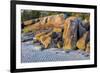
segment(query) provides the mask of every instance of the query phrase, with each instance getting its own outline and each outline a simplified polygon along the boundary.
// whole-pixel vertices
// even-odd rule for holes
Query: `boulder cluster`
[[[57,15],[53,15],[39,18],[35,19],[29,20],[26,21],[21,24],[22,26],[22,31],[23,33],[34,32],[34,36],[35,40],[39,42],[45,47],[42,48],[54,47],[61,48],[66,51],[68,50],[77,49],[82,50],[88,52],[90,52],[90,25],[89,21],[85,19],[83,20],[82,21],[81,17],[72,16],[68,17],[66,17],[65,19],[64,14],[59,14]]]

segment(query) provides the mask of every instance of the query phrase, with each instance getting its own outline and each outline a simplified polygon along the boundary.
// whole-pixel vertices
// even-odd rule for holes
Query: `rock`
[[[88,53],[90,53],[90,42],[88,42],[86,46],[85,52],[86,51]]]
[[[21,41],[23,42],[33,40],[34,33],[22,33],[21,36]]]
[[[33,23],[33,22],[32,18],[31,20],[24,21],[23,24],[25,25],[29,25]]]
[[[38,21],[37,23],[24,27],[23,32],[32,32],[34,30],[39,30],[41,25]]]
[[[85,27],[83,26],[82,22],[79,22],[78,30],[79,28],[78,33],[79,34],[78,37],[79,35],[78,39],[83,36],[83,35],[86,31]]]
[[[89,31],[85,32],[83,36],[78,40],[76,46],[81,50],[85,50],[88,39],[89,35]]]
[[[64,30],[63,34],[64,44],[63,49],[66,50],[70,50],[76,47],[77,37],[77,32],[78,22],[78,18],[76,17],[70,17],[66,19],[64,25]]]
[[[88,31],[90,30],[90,22],[89,21],[85,19],[85,20],[82,21],[82,24],[84,28]]]
[[[62,16],[56,15],[54,18],[54,22],[52,23],[53,25],[53,27],[58,28],[62,28],[63,26],[64,20],[64,16]]]
[[[28,20],[22,23],[23,32],[30,32],[34,30],[39,30],[44,29],[53,28],[54,26],[52,25],[56,23],[53,22],[57,22],[61,24],[64,22],[64,14],[59,14],[57,15],[53,15],[45,17],[39,18],[37,19]],[[57,26],[56,24],[55,27]],[[34,22],[32,21],[34,20]],[[59,19],[60,19],[60,20],[59,21]],[[24,26],[23,27],[23,25],[24,25]],[[25,26],[26,25],[28,26]]]
[[[67,18],[65,18],[67,17],[63,15],[65,14],[57,14],[59,15],[54,15],[43,17],[36,19],[34,19],[34,22],[36,23],[32,24],[33,23],[33,19],[28,21],[26,21],[25,20],[24,25],[26,24],[25,28],[24,26],[22,27],[24,27],[23,30],[24,31],[29,33],[30,32],[34,32],[34,34],[38,41],[42,43],[43,46],[44,44],[44,48],[47,48],[52,42],[54,46],[58,45],[57,47],[62,48],[62,46],[65,51],[70,50],[77,48],[84,50],[86,50],[84,49],[88,50],[87,47],[88,49],[88,44],[87,46],[85,45],[89,42],[90,38],[90,31],[89,33],[90,29],[89,30],[90,25],[89,22],[86,20],[82,21],[82,19],[78,17],[72,16],[71,16]],[[58,35],[54,38],[56,39],[52,39],[51,34],[48,36],[46,35],[50,32],[55,32],[58,34],[59,32],[60,36],[61,34],[60,39]],[[37,34],[41,33],[43,32],[45,33],[39,36]],[[25,37],[23,38],[22,39],[22,40],[26,39],[29,37]],[[56,41],[55,45],[54,45],[53,41],[54,42]],[[64,41],[60,41],[59,39],[63,40]],[[64,30],[64,31],[61,30],[65,29]],[[51,48],[56,48],[54,47],[53,47]],[[55,33],[53,34],[56,35]],[[30,24],[32,25],[29,25]],[[31,40],[31,37],[30,38]]]
[[[90,26],[89,22],[85,19],[85,20],[82,21],[81,19],[79,22],[78,30],[79,28],[78,35],[79,35],[78,39],[83,36],[83,35],[86,31],[90,31]]]
[[[33,49],[33,51],[41,51],[42,47],[38,45],[35,45]]]

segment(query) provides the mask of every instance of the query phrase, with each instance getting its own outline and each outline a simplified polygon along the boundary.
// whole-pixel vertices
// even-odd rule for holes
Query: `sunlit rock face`
[[[89,21],[85,20],[81,21],[79,24],[79,28],[78,26],[79,32],[78,30],[79,36],[77,42],[76,47],[80,49],[80,50],[84,50],[85,52],[85,50],[89,52],[90,48],[89,49],[90,45],[90,42],[89,44],[90,38],[90,26]]]
[[[85,34],[84,32],[84,35],[77,41],[77,45],[76,45],[79,49],[84,50],[85,50],[86,44],[86,40],[88,33],[87,31]]]
[[[51,42],[52,44],[51,40],[55,41],[51,38],[51,33],[48,37],[47,35],[47,32],[55,32],[52,30],[56,29],[58,33],[58,29],[59,27],[59,30],[62,29],[60,30],[64,29],[64,31],[62,33],[62,39],[63,41],[61,49],[65,50],[65,51],[74,49],[79,48],[77,49],[83,50],[87,52],[91,51],[90,50],[90,26],[89,21],[85,20],[87,19],[83,20],[81,18],[73,16],[71,16],[67,18],[64,17],[64,14],[57,14],[59,15],[54,15],[43,17],[33,20],[34,19],[27,21],[26,21],[22,24],[26,26],[24,27],[23,31],[28,32],[36,31],[34,33],[36,34],[44,32],[46,32],[46,34],[41,36],[40,40],[43,45],[45,45],[45,49],[46,47],[47,49],[50,44]],[[44,41],[41,39],[45,39]],[[59,32],[59,34],[60,33],[62,32]],[[56,44],[57,46],[57,43]]]
[[[70,17],[66,19],[64,25],[63,40],[64,38],[64,47],[63,45],[64,50],[67,50],[75,48],[77,40],[77,34],[79,21],[76,17]]]
[[[81,21],[83,20],[77,17],[72,17],[74,16],[70,17],[65,20],[64,27],[63,37],[64,41],[64,47],[63,45],[64,50],[68,50],[75,49],[77,46],[77,48],[83,50],[87,50],[85,49],[89,47],[85,47],[87,46],[85,45],[89,42],[90,38],[89,25],[86,21]],[[89,44],[87,45],[89,46]]]
[[[45,17],[43,17],[36,19],[32,20],[34,19],[30,20],[28,20],[22,23],[24,29],[23,30],[23,31],[28,32],[35,30],[39,30],[43,29],[43,30],[51,28],[58,26],[56,24],[54,27],[54,22],[59,18],[61,18],[61,20],[58,20],[58,23],[62,24],[64,21],[64,14],[60,14],[58,15],[53,15]]]

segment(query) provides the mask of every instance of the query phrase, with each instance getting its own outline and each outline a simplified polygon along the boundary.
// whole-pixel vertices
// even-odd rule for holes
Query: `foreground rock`
[[[25,22],[24,25],[26,24],[28,26],[24,27],[23,31],[27,32],[30,33],[28,32],[33,32],[36,39],[38,41],[45,47],[43,48],[51,48],[49,47],[55,48],[56,45],[56,48],[61,48],[65,50],[65,51],[70,50],[76,49],[77,48],[81,50],[83,50],[87,52],[89,52],[90,48],[90,42],[89,44],[90,38],[90,28],[89,30],[90,25],[88,21],[84,20],[84,21],[78,17],[71,16],[65,19],[64,18],[63,14],[61,15],[57,15],[49,16],[41,18],[40,17],[38,22],[37,20],[33,25],[32,22],[33,21]],[[33,38],[34,37],[30,37],[30,39],[28,39],[29,38],[27,36],[22,39],[25,40],[25,39],[29,40]],[[52,38],[53,35],[57,37]],[[29,25],[30,24],[32,25]]]
[[[85,52],[86,51],[88,53],[90,53],[90,42],[88,42],[86,46]]]
[[[87,45],[89,38],[88,40],[89,34],[88,30],[87,32],[85,32],[83,36],[78,40],[76,45],[80,50],[84,50],[84,52],[87,47],[88,49],[88,45]]]
[[[79,29],[77,29],[79,22],[78,24],[79,20],[76,18],[78,17],[70,17],[66,19],[64,25],[63,40],[64,38],[64,47],[63,45],[64,50],[68,50],[72,49],[76,47],[77,37],[77,30]]]

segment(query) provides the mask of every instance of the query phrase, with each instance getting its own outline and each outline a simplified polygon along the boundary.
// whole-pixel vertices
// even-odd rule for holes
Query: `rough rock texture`
[[[22,57],[21,61],[22,63],[35,62],[39,62],[56,61],[61,61],[84,60],[89,60],[90,58],[90,26],[89,22],[85,20],[84,21],[78,17],[74,17],[74,16],[69,17],[64,20],[64,16],[62,15],[52,15],[54,16],[49,16],[37,19],[37,21],[36,19],[33,25],[33,20],[28,21],[24,22],[25,27],[24,27],[23,31],[25,31],[28,33],[22,33],[21,38],[22,43],[21,44],[21,54],[22,52],[21,59]],[[77,50],[73,50],[76,48],[77,48]],[[68,52],[66,52],[70,50],[72,51]],[[35,32],[31,32],[34,31],[35,29]],[[63,28],[63,32],[62,30]]]
[[[85,32],[83,36],[78,40],[76,45],[79,49],[84,50],[86,49],[86,45],[88,42],[89,32],[87,32],[89,31]]]
[[[62,47],[61,48],[62,48],[66,51],[67,50],[71,50],[76,48],[77,47],[79,49],[84,50],[84,51],[88,49],[89,45],[88,47],[88,43],[90,40],[90,26],[89,21],[80,19],[79,17],[71,16],[65,19],[64,20],[64,15],[62,14],[58,15],[54,15],[40,18],[36,19],[35,18],[35,23],[33,24],[32,25],[33,21],[33,20],[26,21],[25,20],[24,25],[28,25],[25,27],[24,27],[23,31],[28,32],[36,31],[33,33],[36,35],[40,33],[45,32],[45,34],[41,35],[42,36],[37,39],[37,40],[41,42],[44,46],[46,48],[51,44],[49,43],[53,43],[54,46],[54,43],[52,41],[56,40],[55,39],[52,39],[51,36],[53,34],[51,34],[48,36],[47,36],[49,32],[56,32],[58,34],[58,33],[62,35],[62,36],[63,37],[59,38],[63,40],[63,43],[61,40],[57,40],[58,42],[55,44],[57,45],[60,47],[59,45],[61,45],[58,43],[62,43]],[[62,30],[62,29],[64,29],[63,33]],[[55,38],[57,39],[58,36]]]
[[[63,40],[64,38],[64,47],[63,45],[64,50],[68,50],[74,48],[75,48],[75,47],[77,40],[77,33],[78,21],[76,17],[70,17],[66,19],[64,25]]]
[[[55,24],[54,21],[55,23],[58,19],[58,21],[61,25],[64,21],[64,15],[62,14],[58,15],[54,15],[41,18],[39,18],[39,21],[34,23],[31,22],[34,20],[31,20],[23,22],[23,25],[27,25],[28,26],[24,27],[23,31],[29,32],[30,31],[36,30],[43,29],[53,28]],[[59,20],[60,17],[61,20]],[[55,25],[55,27],[56,27],[56,26]]]
[[[88,42],[86,46],[85,52],[86,51],[88,53],[90,53],[90,42]]]

